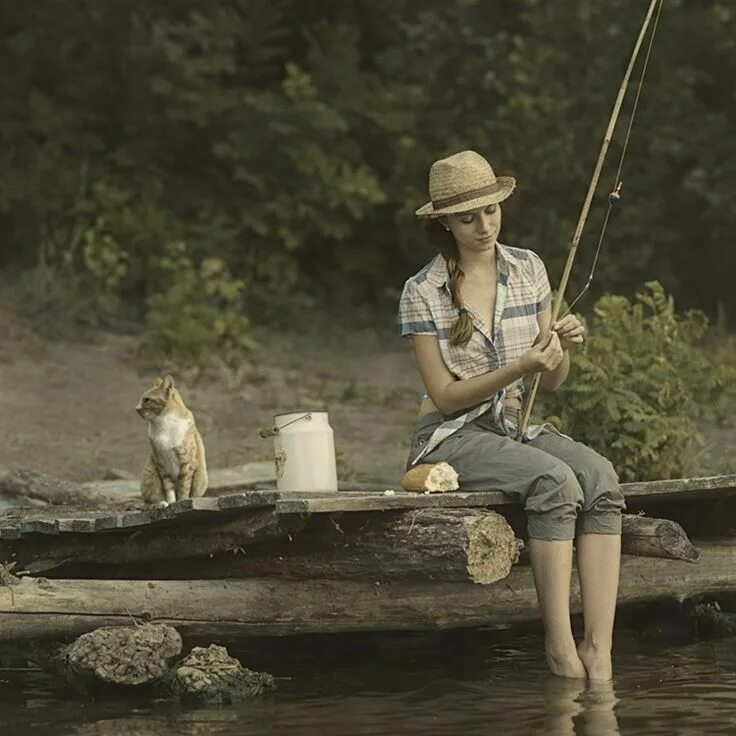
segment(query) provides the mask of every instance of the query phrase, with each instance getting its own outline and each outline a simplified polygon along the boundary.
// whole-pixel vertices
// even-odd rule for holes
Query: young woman
[[[440,254],[405,283],[398,314],[402,335],[411,335],[426,392],[412,439],[407,469],[418,463],[449,462],[458,473],[462,490],[500,489],[518,498],[527,513],[531,563],[545,630],[545,648],[549,667],[556,675],[604,680],[612,678],[611,646],[619,574],[621,519],[624,500],[613,464],[593,450],[546,425],[529,426],[521,443],[517,441],[524,377],[541,372],[541,387],[554,390],[568,377],[570,349],[584,341],[584,326],[571,314],[551,326],[550,288],[544,264],[535,252],[499,244],[502,203],[516,186],[513,177],[496,177],[489,163],[474,151],[464,151],[433,163],[429,177],[430,201],[415,213],[429,219],[429,236]],[[573,542],[575,538],[585,626],[584,639],[576,649],[571,627],[569,605]]]

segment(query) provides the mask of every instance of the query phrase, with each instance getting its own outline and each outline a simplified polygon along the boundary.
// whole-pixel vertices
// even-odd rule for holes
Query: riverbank
[[[156,365],[136,355],[137,336],[98,332],[88,341],[50,341],[35,334],[29,325],[6,309],[0,315],[4,328],[0,336],[0,459],[0,467],[22,466],[74,481],[98,480],[113,472],[137,477],[148,450],[146,426],[134,411],[138,398],[160,372],[171,370],[186,402],[194,413],[206,445],[209,467],[215,468],[273,459],[272,441],[260,439],[258,429],[271,424],[275,413],[294,410],[327,408],[334,432],[340,480],[399,480],[408,446],[408,439],[422,389],[409,344],[391,332],[361,331],[314,334],[254,332],[254,346],[247,362],[235,372],[220,365],[203,376],[168,365]]]

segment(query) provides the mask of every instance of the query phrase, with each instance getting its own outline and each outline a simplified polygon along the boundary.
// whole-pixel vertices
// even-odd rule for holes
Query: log
[[[155,525],[146,525],[129,530],[120,529],[99,533],[69,533],[51,536],[36,534],[14,541],[0,541],[0,559],[13,559],[21,569],[31,573],[49,573],[62,565],[105,564],[127,565],[160,560],[174,560],[177,565],[182,558],[212,555],[266,539],[273,536],[284,536],[303,526],[307,519],[301,517],[277,515],[272,507],[235,508],[230,514],[219,514],[213,520],[199,514],[188,524],[175,524],[172,520]]]
[[[0,638],[8,640],[27,638],[66,637],[108,625],[130,625],[131,619],[172,625],[183,635],[210,637],[284,635],[357,631],[422,631],[477,626],[504,628],[539,619],[534,582],[530,568],[516,566],[504,580],[485,587],[471,583],[426,582],[365,582],[324,580],[296,581],[268,578],[247,580],[145,581],[76,580],[39,581],[27,578],[13,588],[0,588]],[[736,593],[736,539],[703,543],[700,558],[695,563],[625,555],[622,560],[618,604],[626,604],[673,598],[679,600],[699,594]],[[575,613],[581,610],[577,575],[573,575],[571,608]]]
[[[212,562],[211,568],[228,569],[228,576],[273,576],[302,579],[316,578],[463,581],[486,585],[506,577],[518,559],[521,543],[504,517],[493,511],[481,509],[426,508],[413,511],[315,516],[306,527],[291,538],[249,548],[244,554]]]
[[[628,514],[624,514],[622,521],[622,552],[629,554],[692,561],[698,560],[699,551],[691,543],[683,528],[677,523],[668,519],[660,519]]]
[[[481,509],[420,509],[413,511],[316,515],[310,518],[300,517],[306,525],[301,530],[292,525],[291,533],[229,553],[187,560],[185,565],[173,556],[155,563],[112,568],[76,568],[74,573],[81,576],[176,579],[200,579],[273,576],[294,579],[329,578],[333,579],[374,580],[378,579],[468,581],[486,585],[505,577],[518,559],[522,542],[516,539],[512,528],[502,516],[493,511]]]

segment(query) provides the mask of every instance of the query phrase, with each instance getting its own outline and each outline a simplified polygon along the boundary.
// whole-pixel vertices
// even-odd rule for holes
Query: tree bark
[[[247,547],[230,544],[228,552],[187,560],[185,564],[174,556],[131,566],[76,565],[59,572],[63,576],[159,579],[202,579],[271,576],[295,579],[332,578],[362,580],[439,580],[488,584],[505,577],[518,559],[521,542],[515,538],[513,530],[501,515],[485,509],[420,509],[411,511],[373,513],[321,514],[308,518],[296,516],[307,525],[301,530],[292,524],[291,532]],[[192,537],[189,543],[190,557],[196,540]],[[94,559],[88,554],[87,561],[99,563],[103,558]],[[277,519],[293,518],[278,515]]]
[[[183,635],[212,636],[259,636],[356,631],[430,630],[477,626],[504,628],[539,618],[534,582],[530,568],[516,566],[505,579],[487,587],[470,583],[424,582],[365,582],[325,580],[293,581],[271,578],[246,580],[176,581],[42,580],[25,579],[13,588],[0,588],[0,637],[7,639],[71,636],[106,625],[130,625],[132,620],[171,624]],[[736,540],[703,543],[699,560],[694,563],[645,557],[623,556],[618,600],[620,604],[672,598],[681,600],[698,594],[736,593]],[[573,576],[571,609],[576,613],[581,610],[577,576]]]
[[[668,519],[660,519],[634,515],[624,514],[622,527],[622,551],[627,554],[693,561],[698,559],[699,552],[691,543],[683,528],[677,523]]]
[[[317,578],[419,580],[469,581],[482,584],[492,583],[507,576],[518,557],[521,544],[504,518],[496,512],[479,509],[427,509],[412,511],[318,516],[311,519],[309,525],[291,538],[249,548],[243,555],[231,556],[223,561],[229,570],[228,576],[280,576],[292,578]]]

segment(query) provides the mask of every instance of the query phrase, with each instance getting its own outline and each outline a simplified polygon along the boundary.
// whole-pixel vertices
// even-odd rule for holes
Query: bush
[[[698,470],[699,450],[705,444],[696,420],[710,416],[724,397],[723,389],[733,384],[736,377],[736,365],[715,365],[702,350],[708,330],[708,320],[701,311],[691,310],[678,318],[672,297],[667,296],[657,281],[647,283],[645,293],[637,293],[633,302],[621,296],[606,295],[596,303],[591,327],[585,345],[574,357],[568,379],[558,391],[544,396],[544,408],[549,420],[608,457],[617,469],[622,481],[661,479],[693,475]]]
[[[161,260],[163,291],[151,296],[148,301],[147,328],[141,340],[141,352],[157,358],[164,358],[177,362],[180,367],[204,367],[212,357],[222,358],[229,364],[237,363],[249,346],[249,322],[243,314],[244,283],[232,277],[224,261],[215,257],[206,258],[197,266],[188,254],[186,245],[180,242],[169,245],[170,254]]]

